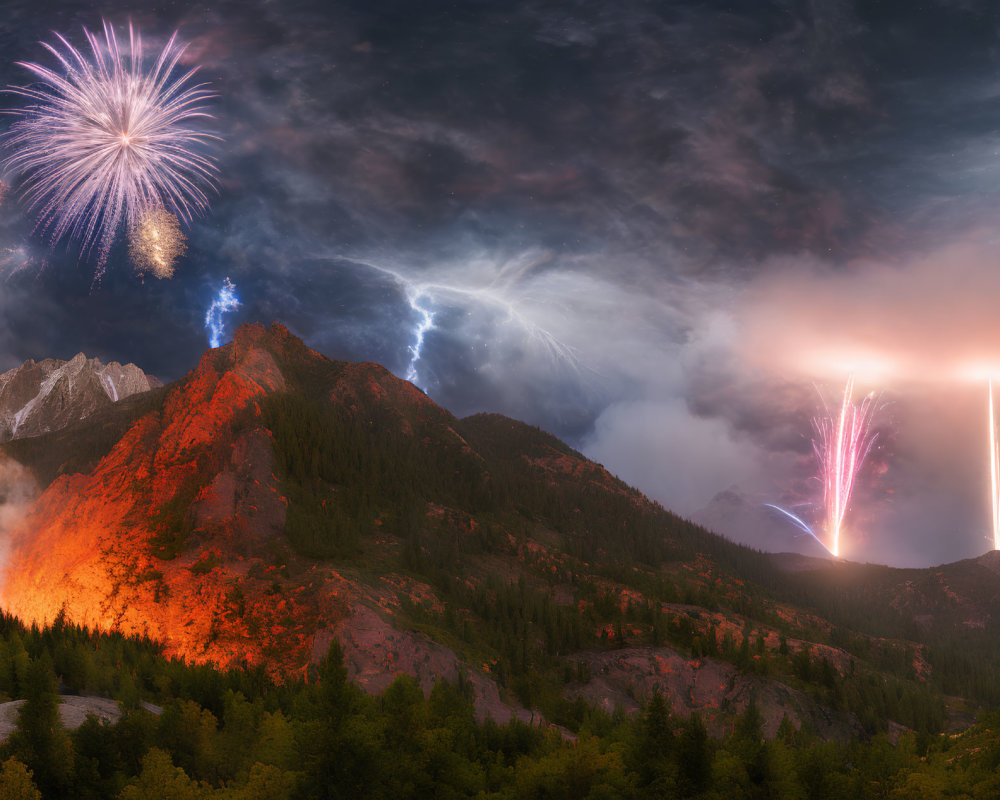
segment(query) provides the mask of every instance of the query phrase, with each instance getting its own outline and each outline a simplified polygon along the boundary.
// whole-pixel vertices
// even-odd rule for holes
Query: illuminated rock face
[[[16,535],[3,589],[4,607],[28,621],[48,622],[61,612],[74,622],[148,636],[165,642],[168,653],[195,661],[264,663],[275,672],[304,669],[315,629],[338,618],[338,604],[328,600],[337,593],[338,577],[328,569],[321,581],[313,571],[305,584],[293,577],[274,545],[284,526],[286,504],[274,473],[270,432],[260,424],[259,398],[285,389],[285,379],[275,359],[294,360],[299,367],[330,363],[279,327],[244,326],[233,343],[205,355],[196,369],[168,393],[161,409],[139,419],[89,474],[61,476],[44,491]],[[161,541],[171,544],[171,525],[183,527],[185,534],[176,551],[164,552]]]
[[[245,325],[230,344],[205,353],[197,367],[168,391],[159,408],[139,418],[88,474],[62,475],[45,489],[15,533],[0,596],[3,608],[29,622],[48,623],[61,613],[72,622],[151,637],[164,643],[167,654],[198,662],[261,664],[278,677],[300,674],[322,653],[313,649],[348,621],[359,604],[389,609],[397,603],[393,589],[346,579],[330,563],[296,556],[284,535],[287,502],[275,473],[272,434],[264,424],[260,402],[268,394],[297,391],[307,384],[352,413],[376,403],[384,415],[380,423],[409,436],[431,422],[452,448],[469,448],[451,426],[457,421],[410,384],[377,365],[336,363],[310,350],[282,326]]]
[[[122,365],[116,362],[104,365],[97,359],[88,359],[82,352],[69,361],[46,359],[40,362],[29,360],[20,366],[0,375],[0,442],[33,436],[67,427],[120,400],[137,393],[145,392],[162,384],[154,377],[148,376],[134,364]]]
[[[164,643],[166,655],[227,666],[243,663],[261,665],[278,678],[300,675],[325,654],[334,635],[344,641],[352,676],[363,686],[375,691],[400,672],[410,672],[428,689],[435,676],[455,678],[467,668],[452,651],[417,632],[397,630],[392,622],[403,601],[436,603],[431,587],[399,572],[360,574],[356,566],[342,573],[334,562],[297,556],[284,532],[288,505],[276,473],[273,439],[261,407],[265,396],[287,392],[327,400],[361,426],[415,442],[419,451],[448,451],[451,464],[487,462],[460,434],[461,423],[416,388],[377,365],[336,363],[312,351],[280,325],[240,327],[232,343],[205,353],[197,367],[166,392],[153,410],[136,419],[86,474],[63,474],[48,485],[15,532],[0,591],[0,606],[29,622],[48,623],[62,613],[70,622],[147,636]],[[621,492],[604,468],[544,443],[514,460],[548,483],[564,480]],[[501,702],[496,685],[486,672],[472,667],[469,674],[479,713],[501,720],[527,712]],[[402,541],[379,519],[372,522],[369,556],[379,564],[397,564]],[[476,523],[462,512],[429,501],[425,513],[436,529],[452,524],[461,536],[473,533]],[[502,439],[523,434],[528,427],[500,417],[478,421]],[[510,556],[519,564],[516,546]]]

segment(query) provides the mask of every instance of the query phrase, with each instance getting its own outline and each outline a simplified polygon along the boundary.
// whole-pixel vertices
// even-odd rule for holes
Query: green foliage
[[[0,771],[0,797],[4,800],[41,800],[42,796],[32,779],[32,773],[24,765],[14,757],[10,757],[4,762]]]
[[[438,682],[427,697],[413,678],[402,676],[378,697],[367,696],[349,681],[340,648],[335,644],[317,669],[314,682],[273,685],[253,672],[222,672],[163,660],[149,642],[95,635],[65,624],[47,630],[25,629],[8,617],[0,617],[0,651],[27,659],[20,678],[8,678],[15,693],[27,696],[19,727],[3,747],[0,798],[178,798],[228,800],[291,800],[295,798],[623,798],[772,798],[830,800],[834,798],[996,797],[1000,756],[1000,712],[959,738],[902,736],[895,747],[882,733],[867,741],[819,743],[785,717],[772,740],[758,707],[751,701],[728,736],[713,742],[699,716],[675,717],[664,697],[655,694],[636,718],[589,712],[576,742],[566,741],[559,733],[513,721],[504,725],[476,720],[468,681]],[[125,683],[109,673],[127,671],[136,690],[163,705],[159,716],[132,704],[114,725],[91,718],[69,737],[58,721],[54,663],[74,663],[69,654],[83,652],[90,664],[88,680],[112,686]]]

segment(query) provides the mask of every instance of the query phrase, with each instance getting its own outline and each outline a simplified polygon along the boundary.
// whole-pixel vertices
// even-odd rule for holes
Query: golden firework
[[[175,261],[186,252],[186,238],[181,231],[179,222],[176,216],[161,207],[154,207],[145,211],[129,232],[129,256],[136,273],[140,275],[150,274],[159,279],[173,277]]]

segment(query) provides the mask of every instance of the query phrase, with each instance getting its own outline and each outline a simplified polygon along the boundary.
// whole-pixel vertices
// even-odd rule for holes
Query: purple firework
[[[28,86],[12,87],[7,91],[32,101],[24,108],[10,111],[19,117],[5,138],[10,152],[4,166],[21,177],[21,194],[37,218],[36,229],[49,236],[53,243],[68,235],[88,254],[98,244],[98,278],[103,272],[109,250],[122,225],[134,226],[150,208],[164,207],[186,222],[208,209],[206,190],[213,186],[217,168],[211,158],[198,152],[212,135],[189,125],[209,116],[204,103],[213,96],[204,83],[191,83],[197,67],[172,77],[185,48],[174,33],[150,69],[144,68],[141,36],[130,24],[128,53],[123,52],[110,25],[103,23],[103,39],[84,29],[90,48],[89,58],[56,33],[62,48],[42,44],[59,61],[59,71],[32,63],[18,63],[35,75],[36,81]]]

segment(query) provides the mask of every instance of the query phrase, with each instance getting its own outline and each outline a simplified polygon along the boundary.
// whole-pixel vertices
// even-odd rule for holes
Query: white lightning
[[[527,273],[535,266],[535,262],[513,261],[501,268],[494,278],[480,285],[463,285],[442,281],[420,281],[410,278],[403,271],[367,262],[336,256],[337,260],[389,276],[403,292],[411,309],[417,313],[417,323],[413,330],[411,344],[406,347],[410,356],[405,377],[415,384],[419,375],[417,365],[422,356],[427,333],[435,329],[435,312],[431,310],[434,305],[448,304],[464,306],[471,315],[477,306],[499,310],[505,314],[504,324],[515,326],[554,364],[558,364],[578,373],[585,369],[574,348],[562,341],[549,330],[530,319],[522,308],[531,297],[511,298],[512,290],[521,283]],[[551,303],[544,303],[547,310],[551,308]]]
[[[417,386],[417,363],[420,359],[425,336],[434,326],[434,312],[422,306],[421,301],[424,296],[424,292],[411,292],[407,292],[407,298],[411,308],[419,314],[420,318],[414,332],[414,343],[408,348],[411,356],[405,378]]]

